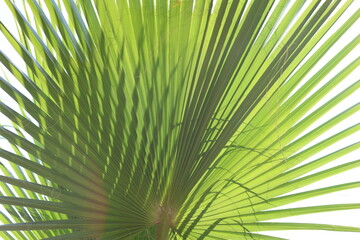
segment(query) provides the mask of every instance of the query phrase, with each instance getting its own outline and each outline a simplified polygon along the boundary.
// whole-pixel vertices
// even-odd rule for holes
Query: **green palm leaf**
[[[359,232],[360,228],[321,224],[274,222],[268,220],[298,215],[360,208],[359,203],[273,209],[298,201],[329,193],[360,187],[360,182],[344,183],[314,190],[292,193],[296,189],[360,166],[358,158],[325,170],[313,171],[360,148],[358,142],[350,143],[340,149],[333,149],[325,155],[319,154],[360,130],[360,125],[356,124],[323,139],[317,138],[360,111],[360,103],[355,103],[324,122],[314,125],[340,103],[359,90],[360,82],[356,81],[329,98],[329,94],[344,83],[359,65],[359,57],[350,62],[328,81],[328,76],[360,43],[359,35],[344,44],[339,52],[327,57],[333,46],[358,20],[360,12],[356,11],[334,32],[333,27],[348,9],[356,5],[350,1],[265,1],[209,0],[158,1],[148,0],[40,1],[34,0],[18,1],[3,0],[15,18],[18,34],[1,21],[0,32],[23,63],[18,62],[2,47],[0,55],[4,73],[0,79],[1,92],[7,97],[0,104],[4,125],[0,127],[1,143],[0,203],[4,206],[0,216],[0,236],[5,239],[263,239],[282,239],[260,233],[271,230],[322,230]],[[314,72],[314,65],[326,62]]]

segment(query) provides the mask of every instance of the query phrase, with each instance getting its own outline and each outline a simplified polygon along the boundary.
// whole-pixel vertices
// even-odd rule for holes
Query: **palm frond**
[[[0,102],[3,124],[0,128],[1,148],[0,203],[4,206],[0,216],[0,236],[5,239],[260,239],[282,239],[260,233],[271,230],[322,230],[360,232],[360,228],[321,224],[268,222],[275,219],[306,214],[360,208],[359,203],[274,209],[288,204],[333,192],[360,187],[360,182],[350,182],[298,193],[292,191],[337,174],[359,167],[360,161],[355,159],[325,170],[318,170],[323,166],[360,148],[359,142],[352,142],[339,149],[336,144],[360,131],[358,123],[319,140],[340,123],[359,112],[360,106],[357,102],[326,120],[318,123],[341,102],[359,91],[360,81],[353,81],[334,94],[359,66],[359,57],[350,61],[331,77],[334,70],[360,44],[360,37],[356,36],[342,45],[340,50],[328,57],[338,40],[358,22],[360,10],[355,11],[338,28],[334,27],[350,8],[357,7],[353,1],[278,1],[196,0],[170,1],[137,0],[49,1],[32,0],[20,1],[4,0],[16,23],[18,35],[1,21],[0,28],[2,35],[22,63],[1,47],[0,60],[5,74],[0,77],[1,92],[8,99]]]

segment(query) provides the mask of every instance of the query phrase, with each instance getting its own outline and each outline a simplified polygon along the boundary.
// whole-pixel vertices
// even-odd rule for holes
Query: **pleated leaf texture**
[[[294,208],[278,208],[302,200],[360,186],[360,182],[341,183],[322,188],[291,193],[297,189],[360,166],[360,161],[355,159],[324,170],[314,171],[358,149],[360,142],[350,143],[339,149],[331,147],[360,130],[358,122],[313,143],[317,138],[360,111],[360,104],[356,102],[314,127],[315,123],[360,88],[360,82],[356,81],[327,98],[328,94],[343,84],[359,64],[359,58],[347,62],[336,75],[325,81],[329,74],[360,42],[359,35],[341,45],[341,49],[330,57],[324,57],[360,17],[360,10],[355,11],[336,30],[330,31],[347,9],[356,7],[352,1],[228,0],[81,0],[29,0],[19,1],[3,0],[16,23],[15,31],[2,22],[0,28],[7,45],[1,45],[0,59],[3,71],[0,78],[1,94],[9,100],[0,102],[2,116],[0,160],[1,215],[0,239],[85,239],[89,240],[144,239],[282,239],[261,232],[275,230],[323,230],[359,232],[360,228],[334,225],[286,222],[275,222],[279,218],[339,210],[360,209],[360,203],[328,204]],[[5,53],[9,47],[19,56],[19,61]],[[320,61],[325,62],[314,72],[310,73]],[[325,149],[330,149],[327,154],[315,157]]]

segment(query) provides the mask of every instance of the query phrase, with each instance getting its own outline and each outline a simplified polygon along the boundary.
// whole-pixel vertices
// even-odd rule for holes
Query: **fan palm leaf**
[[[318,1],[262,0],[244,1],[230,0],[176,1],[144,0],[42,1],[34,0],[18,1],[3,0],[15,18],[18,34],[1,21],[0,30],[6,41],[21,59],[21,63],[16,61],[2,47],[0,57],[4,72],[0,80],[2,92],[8,101],[0,101],[0,111],[5,119],[0,131],[2,145],[1,150],[0,202],[2,206],[0,236],[5,239],[280,239],[260,232],[274,230],[325,230],[359,232],[360,228],[322,224],[275,222],[269,220],[298,215],[360,208],[359,203],[286,208],[287,204],[338,191],[360,187],[360,182],[343,183],[313,190],[291,193],[296,189],[360,166],[360,161],[356,159],[325,170],[318,170],[323,166],[358,149],[359,141],[320,155],[323,151],[360,130],[360,124],[355,124],[322,139],[316,139],[360,111],[360,103],[355,103],[320,124],[314,125],[337,105],[360,89],[360,81],[354,81],[328,99],[329,94],[342,85],[359,65],[359,57],[350,61],[329,80],[328,75],[360,44],[359,35],[342,45],[340,51],[327,58],[334,45],[358,21],[360,10],[355,11],[334,31],[334,26],[349,8],[357,7],[353,1]],[[324,62],[314,71],[314,66]]]

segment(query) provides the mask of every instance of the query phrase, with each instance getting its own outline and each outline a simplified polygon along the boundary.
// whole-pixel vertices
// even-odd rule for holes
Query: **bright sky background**
[[[328,213],[313,214],[281,219],[276,221],[300,222],[319,223],[333,224],[360,227],[360,210],[348,210]],[[360,233],[350,233],[323,231],[286,231],[276,232],[263,232],[262,233],[294,240],[320,240],[324,239],[329,240],[360,240]],[[296,207],[339,203],[360,203],[360,189],[354,189],[325,195],[285,206],[288,207]],[[360,181],[360,168],[358,168],[335,176],[297,190],[299,192],[341,183]],[[353,95],[341,103],[323,118],[315,124],[318,125],[350,106],[360,102],[360,88]],[[360,34],[360,20],[355,24],[329,53],[326,59],[328,59],[339,51],[339,48]],[[15,34],[16,28],[9,12],[6,8],[3,0],[0,0],[0,20]],[[360,116],[360,112],[335,127],[331,132],[319,137],[318,141],[322,138],[331,135],[359,122]],[[21,58],[14,53],[9,45],[0,33],[0,50],[4,52],[20,66],[24,67]],[[317,170],[321,170],[351,161],[360,159],[360,150],[347,155]],[[359,45],[334,71],[329,74],[329,76],[323,83],[328,80],[337,73],[340,69],[351,61],[359,57],[360,49]],[[359,80],[360,72],[359,66],[344,82],[341,87],[339,87],[334,91],[340,91],[351,84]],[[353,13],[360,8],[360,0],[355,0],[355,2],[334,27],[334,31]],[[345,146],[360,140],[360,134],[359,132],[331,147],[331,151]],[[13,107],[16,108],[15,104],[0,88],[0,100]],[[0,124],[4,125],[11,124],[0,112]],[[10,147],[4,139],[0,139],[0,148],[10,149]],[[327,150],[308,160],[309,161],[326,154]],[[16,87],[22,88],[7,74]],[[315,66],[311,75],[316,72],[319,66]],[[0,68],[0,75],[4,77],[4,74]],[[335,92],[326,97],[331,98]],[[318,65],[325,64],[323,62]]]

